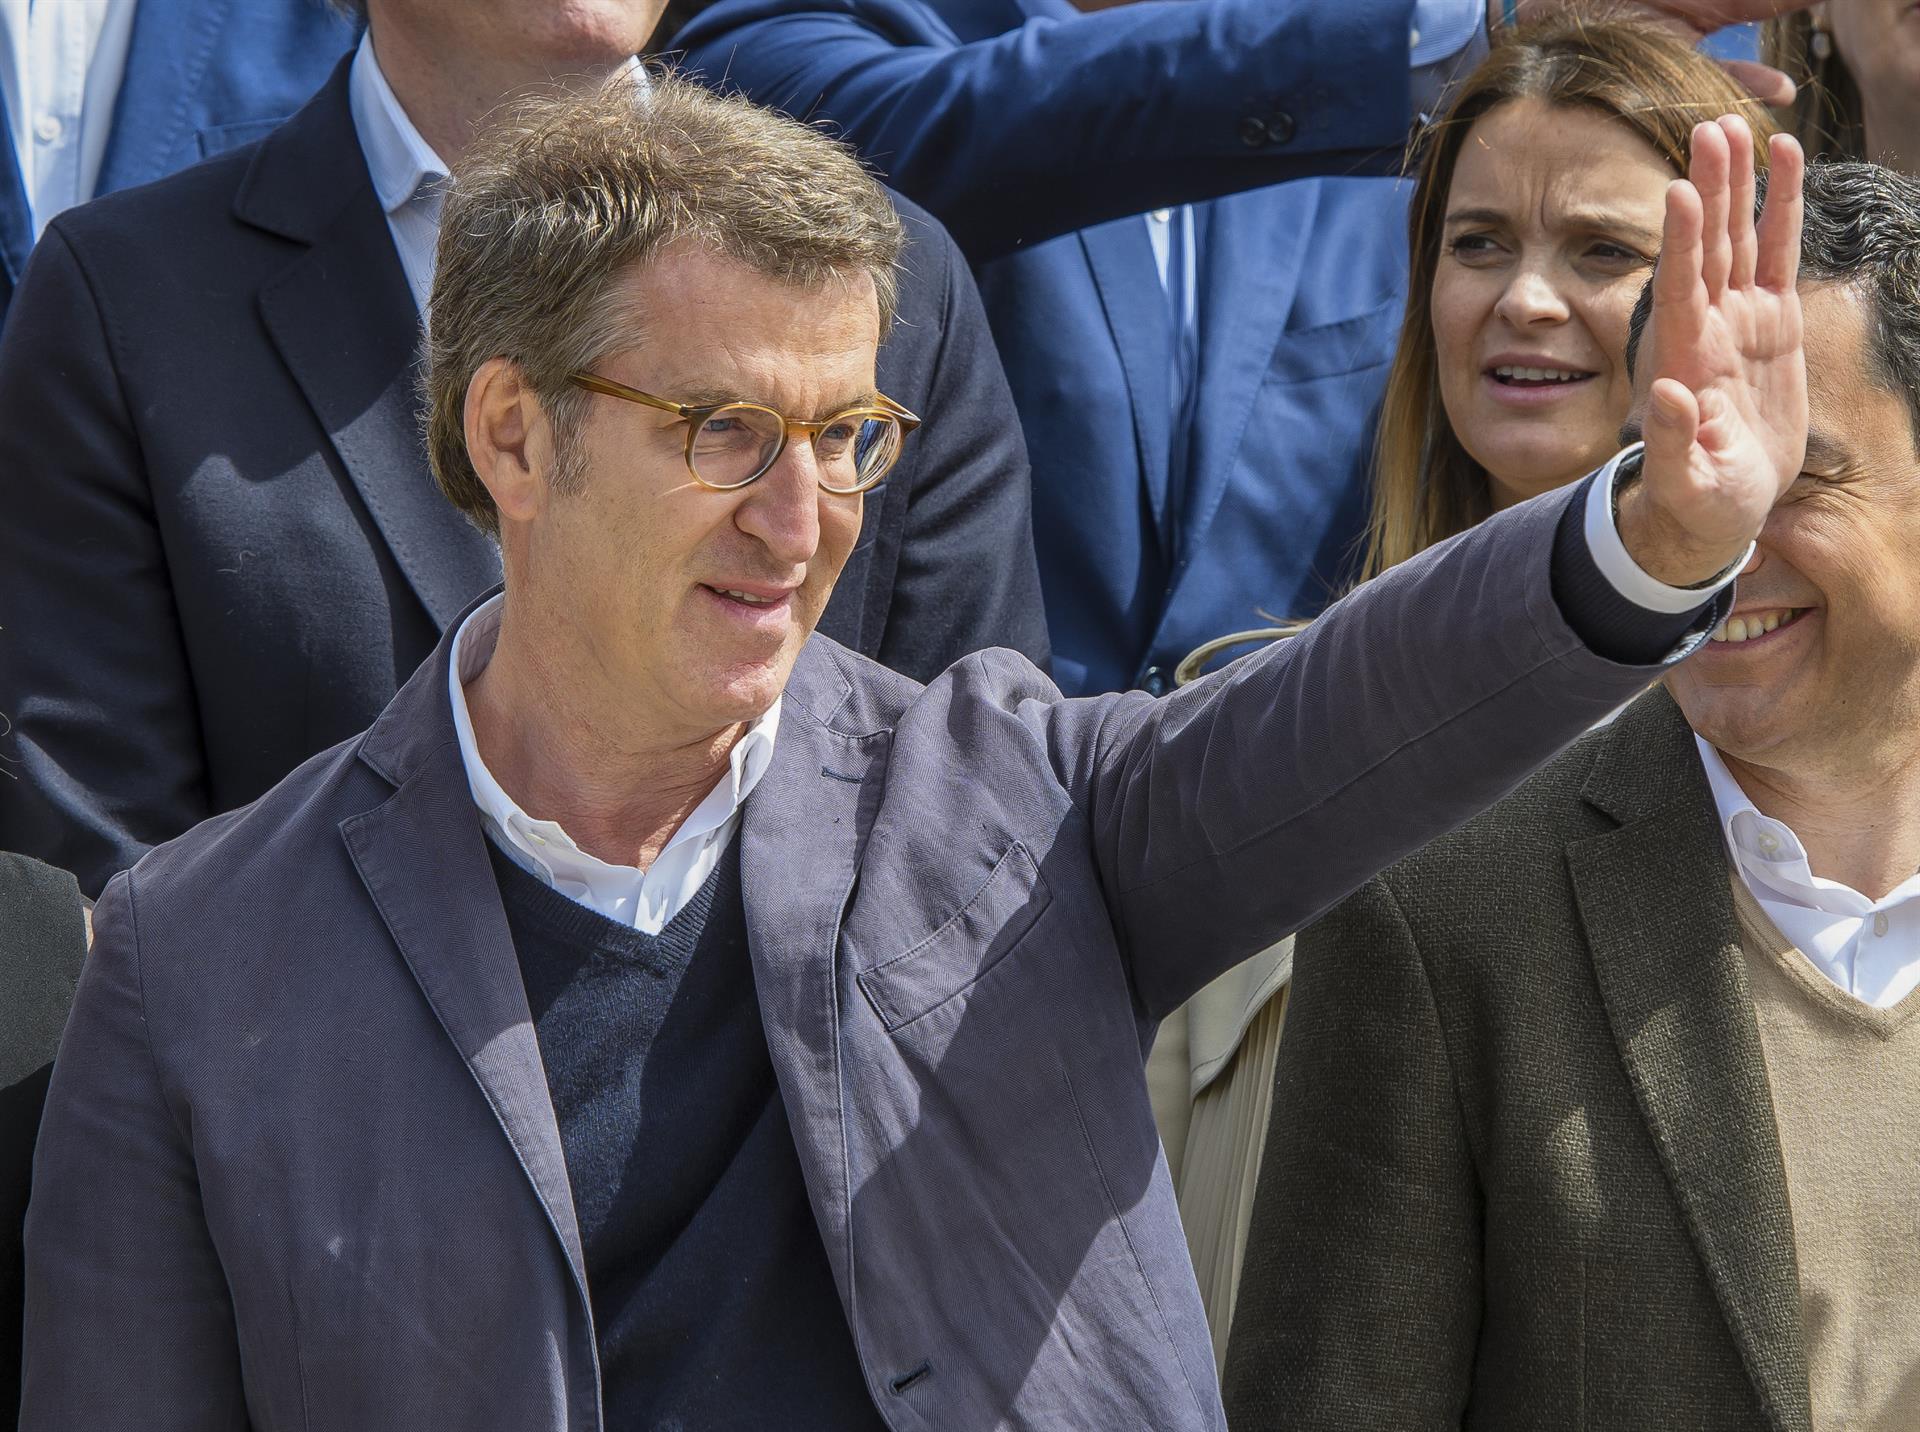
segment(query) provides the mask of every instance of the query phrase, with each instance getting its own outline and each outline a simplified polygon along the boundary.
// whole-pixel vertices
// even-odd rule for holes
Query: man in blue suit
[[[832,122],[897,187],[941,216],[974,263],[1026,430],[1034,474],[1034,523],[1057,681],[1069,693],[1168,688],[1180,657],[1214,635],[1263,623],[1259,612],[1313,616],[1341,586],[1363,521],[1370,439],[1402,308],[1406,267],[1403,187],[1386,176],[1396,171],[1412,119],[1485,50],[1489,8],[1480,0],[1212,0],[1127,4],[1085,15],[1068,0],[719,0],[675,38],[692,67],[765,103]],[[1666,0],[1640,7],[1674,25],[1712,8],[1714,22],[1777,6]]]
[[[143,184],[263,136],[306,102],[353,41],[357,26],[319,0],[40,0],[12,0],[0,5],[0,88],[8,143],[0,147],[0,317],[4,314],[39,233],[58,210],[93,197]]]

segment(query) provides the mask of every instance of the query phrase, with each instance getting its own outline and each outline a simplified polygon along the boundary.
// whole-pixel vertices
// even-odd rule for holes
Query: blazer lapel
[[[1172,556],[1165,549],[1169,477],[1171,336],[1167,306],[1158,281],[1152,246],[1143,220],[1135,216],[1079,231],[1078,238],[1086,253],[1127,384],[1133,426],[1147,502],[1166,557]]]
[[[1199,209],[1199,333],[1198,398],[1177,556],[1183,559],[1198,551],[1232,476],[1240,448],[1293,300],[1321,192],[1318,183],[1293,183],[1280,190],[1267,188],[1217,200]]]
[[[305,247],[259,295],[267,331],[329,436],[332,446],[410,586],[441,631],[479,594],[500,580],[498,550],[445,500],[430,476],[419,432],[417,389],[420,327],[414,302],[363,159],[347,101],[348,60],[343,62],[320,95],[262,145],[235,205],[241,219],[302,242]]]
[[[1711,1283],[1775,1432],[1810,1432],[1811,1415],[1793,1232],[1774,1111],[1732,904],[1730,870],[1712,798],[1686,723],[1664,691],[1656,689],[1619,718],[1595,765],[1585,793],[1587,800],[1621,822],[1619,829],[1568,844],[1567,858],[1603,1002],[1633,1089]]]
[[[840,1053],[837,960],[839,929],[884,783],[891,733],[843,717],[852,690],[835,648],[816,636],[803,651],[786,691],[773,760],[744,807],[741,830],[743,890],[755,984],[768,1044],[822,1238],[845,1301],[854,1297],[848,1230],[851,1200]]]
[[[107,146],[95,192],[102,195],[165,174],[175,167],[171,159],[182,143],[190,112],[182,97],[196,94],[235,0],[141,0],[135,11],[126,68],[116,101]]]
[[[565,1253],[584,1307],[588,1296],[582,1247],[562,1147],[519,965],[452,725],[447,695],[450,636],[406,684],[364,739],[361,759],[399,788],[381,805],[341,823],[341,832],[357,871],[436,1016],[476,1080],[525,1170]]]

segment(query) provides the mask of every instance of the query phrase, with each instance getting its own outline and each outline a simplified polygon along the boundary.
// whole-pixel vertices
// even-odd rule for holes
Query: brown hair
[[[1766,63],[1786,73],[1796,83],[1796,97],[1787,115],[1788,130],[1798,139],[1809,156],[1859,160],[1867,158],[1862,97],[1857,84],[1828,34],[1824,58],[1816,54],[1813,39],[1816,29],[1811,11],[1801,11],[1766,21],[1762,31],[1762,56]]]
[[[1407,167],[1418,176],[1408,219],[1410,270],[1405,315],[1383,400],[1374,456],[1374,491],[1362,580],[1482,521],[1492,511],[1487,476],[1455,437],[1442,404],[1430,301],[1440,255],[1446,208],[1459,150],[1475,122],[1502,104],[1532,98],[1557,107],[1583,107],[1608,116],[1642,138],[1666,159],[1677,177],[1685,174],[1691,130],[1696,123],[1729,113],[1743,114],[1762,137],[1756,159],[1765,163],[1765,137],[1776,128],[1764,109],[1709,58],[1642,21],[1559,17],[1506,32],[1483,63],[1459,85],[1446,112],[1416,136]]]
[[[472,376],[488,360],[504,356],[518,365],[554,425],[563,487],[571,478],[572,435],[586,397],[567,377],[636,342],[635,318],[608,299],[618,276],[677,242],[692,243],[780,281],[807,288],[868,275],[878,295],[882,334],[893,316],[903,229],[886,193],[842,144],[796,121],[658,71],[623,72],[588,92],[535,97],[510,106],[480,134],[455,170],[442,217],[428,325],[427,444],[432,471],[447,498],[483,531],[498,536],[498,513],[465,448],[464,407]]]

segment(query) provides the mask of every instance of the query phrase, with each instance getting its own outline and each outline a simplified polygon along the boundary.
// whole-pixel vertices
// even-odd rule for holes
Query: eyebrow
[[[687,407],[716,406],[734,402],[746,402],[768,407],[778,406],[760,399],[746,396],[738,391],[713,388],[697,388],[673,399]],[[812,420],[820,420],[851,409],[876,406],[879,395],[875,388],[863,388],[854,396],[827,406]]]
[[[1584,208],[1571,208],[1559,211],[1561,226],[1572,229],[1615,233],[1632,239],[1643,247],[1657,250],[1661,236],[1660,232],[1598,209]],[[1481,207],[1449,211],[1443,222],[1448,226],[1471,224],[1504,225],[1512,222],[1509,215],[1496,209]]]

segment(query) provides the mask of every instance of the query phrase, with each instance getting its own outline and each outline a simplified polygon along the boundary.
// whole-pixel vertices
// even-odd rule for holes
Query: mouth
[[[1795,624],[1812,609],[1808,608],[1779,608],[1751,611],[1730,617],[1717,626],[1710,635],[1710,643],[1726,646],[1744,645],[1761,640]]]
[[[1592,371],[1572,368],[1502,363],[1490,366],[1483,370],[1483,379],[1495,400],[1507,404],[1523,406],[1555,402],[1583,389],[1599,376]]]
[[[732,618],[752,626],[764,627],[770,624],[783,623],[791,608],[795,590],[771,587],[731,588],[702,583],[699,588]]]

